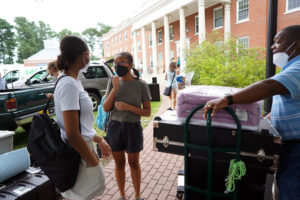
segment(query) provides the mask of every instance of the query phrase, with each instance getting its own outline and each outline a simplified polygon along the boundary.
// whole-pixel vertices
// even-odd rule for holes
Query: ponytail
[[[139,71],[134,68],[132,68],[133,71],[135,75],[137,80],[139,80]]]

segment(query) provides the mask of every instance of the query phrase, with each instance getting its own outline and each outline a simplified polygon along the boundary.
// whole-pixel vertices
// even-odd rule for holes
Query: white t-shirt
[[[91,140],[97,132],[93,128],[94,119],[93,114],[93,107],[92,102],[88,94],[84,89],[80,81],[81,80],[76,80],[69,76],[67,76],[60,79],[58,83],[54,92],[54,96],[55,110],[58,124],[61,130],[62,138],[65,142],[67,138],[65,131],[64,121],[62,113],[63,111],[76,110],[80,110],[80,115],[81,133],[85,140]],[[80,98],[80,107],[79,104],[79,96]]]

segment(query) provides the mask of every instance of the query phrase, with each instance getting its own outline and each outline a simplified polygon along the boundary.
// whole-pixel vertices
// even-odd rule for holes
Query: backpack
[[[101,100],[101,104],[98,106],[98,110],[96,120],[97,127],[101,130],[105,130],[106,125],[107,113],[104,111],[103,106],[105,99],[105,95],[104,95]]]
[[[58,125],[54,119],[49,117],[46,112],[49,107],[50,99],[44,109],[42,114],[36,113],[33,118],[29,135],[28,141],[27,148],[33,160],[45,173],[49,178],[51,182],[55,185],[60,192],[63,192],[73,187],[76,181],[77,176],[79,168],[79,165],[81,158],[78,152],[77,152],[69,145],[64,142],[61,137],[60,129]],[[54,89],[55,90],[56,86],[60,79],[65,76],[61,76],[56,82]]]

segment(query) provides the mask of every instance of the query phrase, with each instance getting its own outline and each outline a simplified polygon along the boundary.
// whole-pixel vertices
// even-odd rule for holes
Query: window
[[[169,29],[169,37],[171,41],[174,39],[174,33],[173,26],[170,26]]]
[[[249,48],[249,37],[247,36],[243,36],[245,37],[241,37],[238,39],[238,43],[241,48],[245,49]]]
[[[158,31],[158,44],[161,44],[162,42],[162,31],[160,31],[162,30]]]
[[[221,47],[223,45],[223,41],[218,41],[214,43],[216,47]]]
[[[140,32],[138,31],[135,32],[137,33],[135,34],[140,35]]]
[[[199,17],[197,16],[195,16],[195,34],[198,34],[199,32]]]
[[[286,0],[287,2],[287,11],[293,10],[300,9],[300,0]]]
[[[126,35],[124,36],[126,41],[127,39],[127,30],[124,34]]]
[[[149,47],[153,46],[152,45],[152,35],[150,33],[149,38]]]
[[[214,29],[220,28],[223,27],[223,7],[217,7],[219,8],[215,8],[213,11],[214,15],[213,14],[214,18]]]
[[[15,71],[8,72],[3,78],[5,79],[6,83],[11,83],[19,80],[20,74],[19,70],[15,70]]]
[[[119,39],[120,43],[122,40],[122,35],[120,34]]]
[[[249,18],[249,0],[237,0],[237,21],[239,22],[243,21],[247,21]]]
[[[108,49],[109,45],[109,42],[106,42],[106,46]]]
[[[163,53],[159,53],[158,56],[158,58],[161,62],[163,59]]]
[[[83,73],[87,80],[88,79],[104,78],[108,77],[108,75],[105,69],[101,66],[92,66],[88,68],[86,73]]]
[[[141,48],[140,41],[137,41],[137,44],[138,52],[142,51],[141,50]]]
[[[132,52],[134,52],[134,44],[132,42],[132,46],[131,49],[132,47]]]

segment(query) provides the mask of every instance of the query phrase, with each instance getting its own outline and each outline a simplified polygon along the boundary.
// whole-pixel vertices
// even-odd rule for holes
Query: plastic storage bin
[[[15,133],[16,132],[10,131],[2,131],[1,129],[0,134],[0,154],[2,154],[13,150],[13,137]]]

